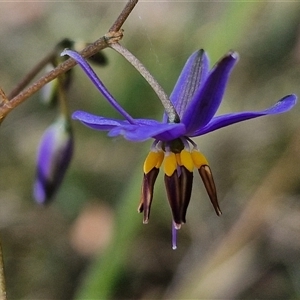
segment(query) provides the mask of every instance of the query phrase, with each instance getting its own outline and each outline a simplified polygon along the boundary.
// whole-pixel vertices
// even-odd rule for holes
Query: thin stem
[[[32,68],[32,69],[23,79],[10,93],[8,96],[8,99],[11,99],[18,95],[33,79],[46,65],[55,59],[55,57],[57,54],[57,53],[56,49],[54,49]]]
[[[21,89],[21,88],[25,87],[34,76],[32,74],[36,73],[38,69],[33,69],[30,78],[24,79],[24,82],[19,84],[10,94],[9,99],[12,98],[8,103],[4,103],[0,108],[0,122],[15,108],[39,90],[45,85],[49,82],[56,78],[60,75],[64,73],[76,65],[76,63],[73,59],[69,59],[64,62],[48,73],[35,82],[24,90],[17,94]],[[120,27],[123,24],[138,1],[136,0],[129,0],[124,9],[110,29],[110,34],[109,38],[113,35],[112,32],[116,32],[116,36],[113,38],[115,43],[123,37],[117,32]],[[81,55],[85,58],[92,56],[101,50],[109,46],[109,40],[107,36],[103,36],[93,43],[89,45],[84,49],[82,50]],[[45,61],[48,61],[49,57],[46,57],[37,68],[44,66]]]
[[[32,95],[39,90],[46,84],[56,78],[60,75],[64,73],[76,65],[76,63],[73,59],[69,59],[64,62],[54,69],[42,77],[38,80],[9,101],[9,103],[3,105],[0,109],[0,118],[3,118],[16,107],[23,102]],[[85,48],[82,52],[83,57],[89,57],[95,54],[108,46],[106,37],[102,37],[94,43]]]
[[[128,2],[121,13],[117,19],[114,23],[109,30],[109,32],[115,32],[119,31],[124,23],[135,6],[138,2],[138,0],[129,0]]]
[[[66,118],[67,120],[69,117],[68,107],[67,103],[66,92],[63,86],[63,79],[60,77],[57,78],[58,82],[58,91],[60,114]]]
[[[156,80],[139,60],[127,49],[122,46],[118,43],[112,43],[114,44],[110,44],[110,47],[119,53],[123,56],[134,66],[150,85],[157,95],[161,101],[165,109],[165,111],[168,117],[168,121],[171,122],[175,122],[175,123],[180,121],[179,117],[173,104],[170,100],[168,96],[160,85]]]
[[[1,300],[5,300],[7,299],[6,294],[6,286],[5,279],[4,266],[3,257],[2,246],[0,242],[0,298]]]
[[[0,108],[0,117],[3,118],[10,112],[19,105],[49,82],[70,69],[76,65],[75,61],[74,61],[70,59],[65,62],[59,65],[59,66],[48,73],[31,85],[26,89],[21,92],[7,103]]]

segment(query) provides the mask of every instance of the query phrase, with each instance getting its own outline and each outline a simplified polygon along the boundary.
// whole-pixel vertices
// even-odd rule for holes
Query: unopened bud
[[[58,189],[62,181],[71,160],[73,149],[73,136],[69,121],[62,117],[60,117],[57,121],[50,126],[45,132],[41,140],[38,153],[36,177],[34,188],[34,197],[37,203],[42,204],[48,203]]]

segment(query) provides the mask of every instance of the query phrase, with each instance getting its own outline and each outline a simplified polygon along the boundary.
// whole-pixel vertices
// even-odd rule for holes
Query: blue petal
[[[132,125],[130,124],[116,127],[109,132],[109,136],[123,135],[125,139],[132,141],[139,142],[144,141],[150,138],[159,139],[157,140],[165,141],[172,140],[181,136],[185,133],[185,126],[180,123],[161,123],[154,120],[148,120],[146,125],[144,122],[146,120],[140,119],[142,120],[135,120],[139,122],[139,125]]]
[[[184,67],[183,68],[174,88],[170,96],[170,99],[174,105],[177,112],[180,118],[182,117],[185,110],[188,104],[193,97],[196,91],[202,87],[208,75],[209,71],[209,60],[205,52],[201,49],[193,53],[188,59]],[[167,119],[166,115],[164,115],[164,121],[168,120]]]
[[[128,122],[109,118],[106,118],[88,113],[83,111],[76,111],[72,114],[72,118],[75,120],[79,120],[85,125],[93,129],[103,131],[107,131],[117,126],[120,126],[124,124],[129,124]]]
[[[219,116],[212,119],[210,123],[203,128],[199,129],[189,136],[197,136],[202,135],[207,133],[236,123],[255,118],[267,115],[271,115],[283,113],[288,111],[293,108],[297,101],[297,96],[293,94],[286,96],[277,102],[276,104],[269,108],[258,112],[249,111],[237,113],[232,113]]]
[[[97,116],[86,112],[81,111],[77,111],[73,113],[72,118],[81,121],[85,125],[93,129],[103,131],[109,131],[109,136],[114,137],[112,136],[123,135],[125,139],[136,142],[140,141],[144,141],[150,138],[158,139],[164,141],[171,140],[179,137],[185,134],[185,128],[184,124],[178,123],[162,123],[155,120],[143,119],[134,119],[135,124],[131,124],[126,120],[119,120]]]
[[[87,62],[80,54],[76,52],[71,50],[65,49],[61,54],[61,56],[67,55],[69,56],[77,62],[95,86],[115,109],[131,123],[134,124],[133,118],[123,109],[117,101],[110,93],[88,63]]]
[[[238,54],[235,52],[229,52],[224,58],[220,60],[212,70],[209,75],[202,89],[198,89],[196,93],[188,106],[183,116],[182,121],[187,127],[187,133],[192,133],[208,124],[215,114],[221,102],[226,86],[229,76],[234,65],[238,59]]]

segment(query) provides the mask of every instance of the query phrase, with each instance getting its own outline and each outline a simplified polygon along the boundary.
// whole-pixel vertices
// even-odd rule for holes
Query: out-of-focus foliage
[[[142,178],[142,164],[151,143],[133,144],[120,138],[112,139],[74,122],[76,147],[73,161],[54,203],[45,208],[37,207],[32,198],[32,193],[37,147],[42,133],[56,117],[56,110],[43,107],[37,94],[10,114],[0,127],[0,221],[8,294],[9,299],[88,299],[127,298],[210,299],[297,298],[300,294],[300,221],[299,188],[300,184],[299,107],[284,115],[245,122],[199,138],[197,143],[210,162],[216,183],[223,213],[221,217],[216,216],[199,178],[195,172],[193,195],[187,216],[187,223],[179,232],[179,248],[175,251],[171,250],[170,212],[162,185],[163,177],[158,179],[150,222],[147,226],[142,226],[142,216],[136,213]],[[122,43],[143,62],[169,94],[185,61],[192,52],[203,47],[210,56],[212,64],[231,48],[240,53],[240,61],[234,70],[220,111],[226,112],[268,107],[286,94],[293,93],[300,95],[300,64],[299,3],[237,2],[140,2],[124,25],[125,34]],[[65,37],[90,42],[105,34],[125,4],[124,2],[34,2],[14,3],[0,3],[0,85],[7,94],[33,65]],[[162,107],[154,93],[137,72],[121,56],[106,48],[109,65],[94,68],[112,93],[134,117],[162,118]],[[111,117],[117,116],[79,69],[75,67],[74,78],[68,97],[71,111],[80,109]]]

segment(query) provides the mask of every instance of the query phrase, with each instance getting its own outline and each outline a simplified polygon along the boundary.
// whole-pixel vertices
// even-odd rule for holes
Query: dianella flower
[[[40,143],[37,161],[36,179],[34,186],[34,197],[37,203],[42,204],[46,204],[51,200],[58,189],[62,181],[71,160],[73,149],[73,137],[72,130],[70,126],[70,121],[64,116],[60,116],[45,132]]]
[[[149,219],[154,187],[161,165],[163,165],[165,185],[173,217],[173,248],[176,248],[176,232],[186,220],[186,214],[191,196],[194,167],[198,170],[217,215],[221,214],[212,173],[208,162],[191,138],[200,136],[233,124],[258,117],[283,113],[289,111],[296,103],[296,96],[292,94],[284,97],[271,107],[260,111],[248,111],[231,113],[218,116],[215,115],[221,103],[230,74],[238,58],[238,53],[230,51],[210,70],[209,65],[209,60],[205,51],[201,50],[194,52],[187,61],[170,96],[171,103],[176,111],[175,116],[165,113],[162,121],[147,119],[134,119],[119,105],[84,59],[76,52],[65,49],[62,55],[68,55],[77,61],[98,89],[114,108],[122,115],[123,119],[114,119],[95,115],[82,111],[73,112],[73,119],[79,120],[85,125],[95,130],[106,131],[111,138],[122,134],[128,141],[139,142],[154,139],[149,153],[144,164],[144,174],[140,204],[138,208],[138,212],[143,212],[143,222],[147,223]]]

